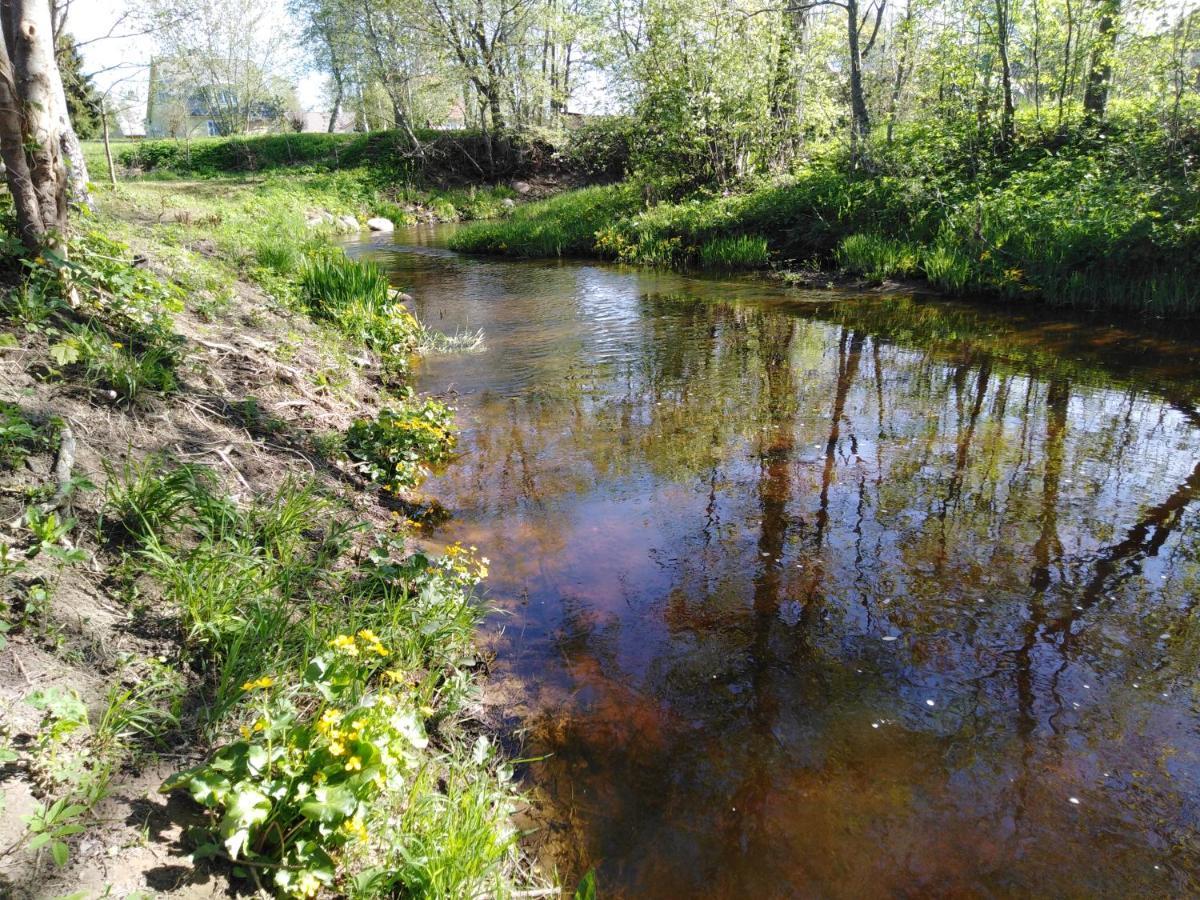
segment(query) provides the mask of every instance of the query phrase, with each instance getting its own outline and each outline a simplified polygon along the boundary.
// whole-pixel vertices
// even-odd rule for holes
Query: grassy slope
[[[503,184],[466,183],[459,186],[440,185],[389,158],[386,132],[369,135],[268,135],[250,138],[207,138],[191,141],[191,147],[176,141],[117,141],[111,146],[120,184],[135,189],[161,180],[171,184],[185,183],[187,193],[213,194],[223,188],[196,188],[198,184],[230,185],[236,190],[243,185],[266,185],[270,194],[290,193],[310,203],[364,218],[383,215],[398,224],[411,224],[421,219],[453,221],[493,218],[503,212],[504,201],[516,197],[515,191]],[[106,184],[108,171],[102,143],[93,141],[82,144],[92,182]],[[452,157],[445,165],[457,164]],[[131,179],[131,171],[141,173]]]
[[[1077,134],[1068,139],[1036,139],[994,156],[948,134],[910,133],[891,148],[879,148],[874,172],[853,172],[838,153],[822,155],[793,177],[726,196],[699,196],[647,205],[634,185],[589,190],[529,207],[503,222],[470,225],[455,236],[454,247],[468,252],[593,255],[651,265],[748,269],[800,264],[833,265],[876,279],[919,275],[944,290],[1040,299],[1054,305],[1115,308],[1170,315],[1200,315],[1200,193],[1196,174],[1186,165],[1186,148],[1171,145],[1154,127],[1120,122],[1097,134]]]
[[[380,360],[338,329],[307,320],[298,287],[307,259],[328,257],[325,231],[304,225],[309,208],[361,212],[369,197],[356,175],[328,172],[180,181],[148,180],[102,190],[90,231],[126,239],[150,264],[130,271],[130,252],[97,237],[84,238],[75,254],[85,306],[71,311],[55,298],[53,277],[6,291],[0,304],[1,400],[6,402],[0,450],[30,456],[32,468],[0,466],[4,522],[18,521],[26,505],[54,491],[48,475],[65,418],[79,446],[73,472],[98,486],[77,488],[53,528],[40,518],[0,535],[0,623],[9,634],[2,649],[0,753],[13,752],[15,776],[5,781],[0,878],[19,895],[148,891],[171,896],[154,874],[169,858],[184,892],[220,894],[230,873],[228,863],[192,861],[182,831],[206,823],[192,804],[152,799],[159,783],[177,769],[206,762],[215,747],[334,747],[314,721],[340,704],[344,728],[389,735],[397,755],[380,761],[344,737],[350,751],[306,749],[304,779],[344,783],[361,804],[312,849],[293,844],[283,851],[247,823],[254,852],[269,860],[285,852],[290,869],[250,869],[288,877],[268,887],[298,895],[326,876],[343,892],[348,879],[382,865],[382,874],[355,895],[502,896],[525,882],[508,815],[515,796],[498,759],[462,722],[470,716],[475,673],[467,661],[478,610],[469,590],[479,571],[464,553],[442,559],[411,555],[406,520],[346,456],[347,435],[386,407],[422,415],[425,408],[384,380]],[[50,347],[71,345],[80,320],[102,340],[102,360],[171,376],[136,382],[126,394],[108,390],[113,369],[59,361]],[[35,814],[61,798],[82,835],[62,834],[67,867],[47,872],[49,843],[34,855],[20,813]],[[404,711],[403,731],[368,712],[350,715],[358,696],[389,698]],[[354,658],[329,643],[366,628],[390,653],[382,660],[366,637]],[[270,834],[308,835],[293,806],[277,799],[269,815],[298,824]],[[314,657],[343,668],[327,686],[304,675]],[[45,711],[35,692],[52,685],[72,686]],[[150,359],[150,335],[173,353]],[[93,265],[107,272],[93,294]],[[263,790],[271,772],[245,781]],[[338,851],[332,868],[319,845]],[[269,687],[243,690],[265,676]],[[233,796],[209,802],[236,807]]]

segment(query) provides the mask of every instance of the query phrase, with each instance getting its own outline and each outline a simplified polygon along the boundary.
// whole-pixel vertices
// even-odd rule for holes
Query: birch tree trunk
[[[46,245],[64,253],[67,218],[67,170],[64,161],[64,120],[69,129],[61,80],[55,60],[49,3],[44,0],[0,0],[0,27],[3,31],[3,57],[0,62],[0,147],[6,166],[6,178],[15,202],[20,238],[31,251]]]

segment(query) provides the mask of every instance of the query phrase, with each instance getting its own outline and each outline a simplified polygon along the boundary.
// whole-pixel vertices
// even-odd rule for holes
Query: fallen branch
[[[68,501],[72,488],[72,470],[74,466],[77,446],[75,436],[69,423],[64,421],[59,433],[60,445],[54,469],[54,475],[58,486],[55,495],[48,501],[41,504],[39,508],[41,512],[46,513],[60,508]]]

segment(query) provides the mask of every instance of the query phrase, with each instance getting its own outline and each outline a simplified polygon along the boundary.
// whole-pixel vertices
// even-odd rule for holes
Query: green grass
[[[473,674],[464,668],[482,611],[470,592],[483,570],[467,551],[454,547],[441,559],[404,551],[400,541],[380,534],[369,556],[356,551],[359,530],[332,501],[294,482],[242,509],[220,494],[210,472],[195,466],[174,467],[161,460],[126,469],[110,478],[101,529],[128,544],[127,577],[151,580],[167,607],[178,612],[184,648],[200,677],[201,725],[209,740],[219,741],[237,725],[269,714],[246,684],[291,685],[304,702],[289,701],[287,716],[269,721],[274,739],[304,746],[321,702],[312,692],[314,660],[328,660],[329,648],[366,633],[386,651],[384,684],[402,685],[413,710],[437,728],[438,742],[417,741],[406,748],[405,776],[380,790],[376,781],[354,782],[372,801],[355,814],[376,823],[369,831],[373,864],[355,896],[477,896],[481,890],[503,894],[512,889],[517,836],[509,822],[515,792],[486,740],[467,737],[455,723],[472,690]],[[142,727],[161,733],[161,722],[142,703],[114,715],[113,730],[122,733]],[[364,873],[362,858],[345,851],[327,872],[338,884]],[[329,860],[327,855],[307,850],[305,860]],[[257,853],[270,854],[270,846],[256,843]],[[242,724],[244,737],[255,732]]]
[[[636,194],[626,186],[604,186],[583,189],[560,195],[538,203],[516,208],[508,218],[501,221],[477,223],[466,227],[454,234],[450,243],[452,248],[465,252],[503,254],[526,257],[582,256],[595,254],[596,235],[616,217],[629,214],[637,205]]]
[[[768,265],[769,260],[767,240],[761,236],[741,235],[734,237],[719,237],[708,240],[700,246],[697,255],[697,261],[700,267],[708,269],[727,270],[763,268]]]
[[[869,234],[855,234],[844,238],[837,248],[836,257],[838,264],[847,272],[862,275],[871,280],[880,281],[892,278],[910,277],[920,273],[921,248],[902,240]]]
[[[422,330],[413,316],[399,303],[391,300],[388,279],[373,262],[352,260],[339,253],[311,258],[300,274],[300,298],[306,309],[316,318],[330,322],[343,334],[354,341],[363,343],[380,353],[386,365],[400,369],[405,368],[407,356],[415,352]]]
[[[853,169],[840,149],[821,150],[796,174],[720,196],[702,192],[681,199],[645,204],[657,192],[653,184],[630,181],[622,186],[585,190],[519,209],[508,221],[467,227],[453,241],[456,249],[518,256],[589,255],[652,266],[734,268],[786,267],[797,260],[813,260],[873,279],[917,276],[945,290],[1075,307],[1120,309],[1141,314],[1200,316],[1200,178],[1186,163],[1187,156],[1152,123],[1114,117],[1099,131],[1085,127],[1066,135],[1043,136],[1030,130],[1002,154],[980,145],[971,133],[915,128],[901,134],[893,145],[875,147],[870,170]]]

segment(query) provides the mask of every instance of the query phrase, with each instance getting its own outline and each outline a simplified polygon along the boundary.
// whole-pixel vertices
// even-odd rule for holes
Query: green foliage
[[[635,139],[637,124],[633,118],[622,116],[601,116],[590,119],[581,125],[569,131],[565,143],[557,152],[556,156],[568,170],[590,180],[599,181],[616,181],[627,175],[630,169],[632,147]]]
[[[350,530],[312,490],[289,485],[241,511],[216,493],[214,480],[198,469],[172,470],[158,464],[130,469],[109,492],[102,528],[132,541],[131,574],[150,576],[176,610],[209,702],[202,718],[215,735],[234,734],[202,765],[169,779],[163,790],[183,789],[209,811],[213,841],[197,854],[216,853],[270,872],[274,887],[284,894],[307,897],[327,888],[359,896],[470,896],[507,890],[515,852],[515,835],[509,822],[514,790],[485,739],[472,743],[459,735],[453,718],[472,686],[465,670],[480,612],[470,593],[486,573],[486,563],[456,544],[439,558],[404,551],[400,541],[382,534],[367,554],[349,554]],[[174,696],[169,688],[155,691],[114,691],[121,708],[106,718],[108,732],[129,737],[159,734],[173,723]],[[414,406],[428,423],[448,424],[435,408]],[[425,736],[432,722],[437,724],[439,746]]]
[[[54,863],[62,868],[69,861],[69,850],[66,839],[85,830],[85,826],[79,820],[88,809],[83,805],[69,803],[68,798],[61,798],[50,804],[44,803],[33,813],[26,817],[26,823],[31,836],[27,845],[30,851],[37,852],[48,846]]]
[[[704,268],[726,270],[764,268],[768,263],[768,247],[766,238],[750,235],[741,235],[734,237],[720,237],[711,239],[700,246],[697,255],[698,264]]]
[[[717,196],[700,190],[683,201],[640,207],[634,185],[586,190],[522,208],[508,221],[470,226],[454,237],[456,249],[523,256],[553,253],[566,229],[575,229],[569,251],[646,265],[752,267],[814,259],[875,279],[924,275],[933,285],[953,291],[1032,299],[1056,305],[1117,308],[1157,314],[1200,314],[1200,195],[1193,171],[1156,125],[1113,119],[1101,129],[1044,139],[1032,134],[1000,152],[984,148],[962,128],[925,126],[901,130],[892,145],[875,148],[873,170],[856,169],[841,150],[827,151],[795,176]],[[609,192],[602,214],[592,219],[595,191]]]
[[[54,446],[54,437],[56,430],[53,423],[37,424],[29,418],[19,405],[0,401],[0,466],[10,469],[15,469],[30,455],[41,452],[50,452]]]
[[[387,278],[374,263],[350,260],[342,254],[315,259],[307,264],[301,275],[301,300],[313,316],[330,322],[341,332],[352,339],[364,343],[381,354],[390,366],[403,368],[407,356],[414,352],[422,331],[414,317],[398,302],[392,300]]]
[[[92,325],[79,325],[50,349],[58,364],[74,367],[88,384],[113,392],[118,400],[128,403],[140,401],[148,394],[164,394],[172,392],[177,388],[176,370],[181,360],[182,348],[180,343],[168,337],[155,336],[132,347],[111,338],[113,331]]]
[[[133,265],[127,247],[93,230],[72,238],[66,258],[51,254],[20,258],[26,278],[0,311],[31,329],[43,330],[51,338],[50,357],[58,368],[76,375],[91,386],[112,392],[117,399],[130,404],[150,393],[169,393],[177,387],[176,370],[182,359],[182,343],[173,330],[172,314],[182,307],[179,289],[146,269]]]
[[[212,813],[212,832],[229,858],[270,865],[276,887],[290,896],[309,897],[324,888],[349,882],[375,896],[401,890],[409,896],[469,896],[489,883],[482,878],[505,856],[513,839],[505,821],[508,810],[502,782],[483,782],[489,803],[481,834],[468,831],[458,817],[430,807],[430,793],[445,801],[425,776],[432,762],[424,719],[435,712],[406,687],[410,672],[391,667],[392,652],[374,631],[362,628],[355,634],[339,634],[331,639],[327,650],[311,659],[302,676],[261,676],[244,683],[242,739],[224,746],[206,763],[168,779],[162,790],[184,789]],[[421,841],[423,828],[453,840],[431,846]],[[417,859],[434,878],[418,880],[407,871]],[[409,817],[415,829],[393,821],[396,814]],[[449,777],[463,777],[452,765]]]
[[[639,205],[634,191],[628,186],[586,188],[515,209],[510,217],[502,221],[472,224],[456,232],[450,240],[451,248],[465,252],[505,254],[523,257],[589,255],[595,252],[597,233],[617,217],[627,215]]]
[[[452,410],[439,401],[431,399],[418,400],[410,391],[402,403],[395,407],[382,409],[374,420],[360,419],[351,426],[346,435],[345,448],[366,475],[389,491],[399,492],[417,485],[426,472],[427,465],[445,461],[450,457],[456,442]]]
[[[900,240],[868,234],[854,234],[843,239],[839,245],[836,254],[837,263],[848,272],[862,275],[871,280],[882,281],[887,279],[908,277],[918,273],[921,254],[918,247]]]
[[[206,532],[221,532],[235,519],[235,512],[228,502],[216,492],[217,481],[212,472],[203,466],[188,464],[170,466],[164,457],[153,456],[142,462],[126,462],[119,471],[109,466],[104,487],[105,495],[100,521],[100,530],[119,540],[145,540],[152,537],[160,541],[172,539],[188,526],[203,525]]]

